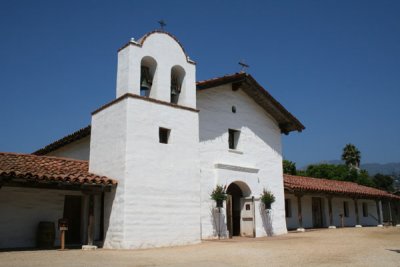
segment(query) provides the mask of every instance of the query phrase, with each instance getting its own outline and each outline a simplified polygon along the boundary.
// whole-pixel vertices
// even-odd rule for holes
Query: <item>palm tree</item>
[[[361,154],[359,150],[352,144],[348,144],[344,147],[342,155],[342,160],[344,160],[347,166],[352,167],[356,167],[354,168],[359,169]]]

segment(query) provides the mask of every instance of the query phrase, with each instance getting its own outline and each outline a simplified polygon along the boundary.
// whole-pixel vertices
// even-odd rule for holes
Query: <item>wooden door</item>
[[[312,209],[313,223],[313,227],[315,228],[319,228],[323,227],[323,223],[322,204],[322,199],[318,197],[313,197],[312,200]]]
[[[64,213],[63,217],[68,219],[68,231],[66,231],[66,244],[81,244],[81,216],[82,196],[74,196],[66,195],[64,205]]]

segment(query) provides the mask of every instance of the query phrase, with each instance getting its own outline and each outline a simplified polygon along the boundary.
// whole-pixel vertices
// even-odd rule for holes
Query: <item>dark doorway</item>
[[[238,185],[234,183],[232,183],[228,186],[227,190],[227,194],[230,195],[229,200],[231,200],[226,203],[228,204],[227,211],[228,209],[227,216],[228,230],[230,234],[230,236],[240,236],[240,231],[241,209],[241,199],[243,195],[242,191]]]
[[[322,204],[322,199],[318,197],[312,197],[312,208],[313,226],[315,228],[321,228],[323,227],[323,223]]]
[[[70,196],[65,196],[64,209],[64,218],[68,219],[68,231],[66,231],[66,244],[81,244],[81,216],[82,196]]]

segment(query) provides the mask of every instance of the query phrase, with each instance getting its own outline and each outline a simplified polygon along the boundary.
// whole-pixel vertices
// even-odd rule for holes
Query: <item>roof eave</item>
[[[254,101],[266,110],[277,122],[282,133],[286,135],[293,131],[301,132],[305,129],[304,125],[294,116],[258,83],[251,75],[243,72],[205,81],[201,81],[197,83],[197,89],[200,91],[207,89],[212,88],[226,84],[232,84],[234,90],[240,88],[250,97],[254,99]]]

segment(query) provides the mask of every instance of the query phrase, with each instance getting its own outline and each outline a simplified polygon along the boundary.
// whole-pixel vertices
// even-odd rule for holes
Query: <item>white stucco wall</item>
[[[200,185],[198,150],[198,113],[174,108],[136,99],[130,99],[129,110],[127,142],[127,179],[126,190],[133,193],[128,195],[126,200],[129,205],[129,209],[125,208],[125,218],[129,223],[126,230],[126,238],[129,242],[130,247],[167,246],[195,243],[200,241],[199,217],[200,201],[199,197]],[[171,130],[168,144],[159,143],[159,126]]]
[[[89,172],[109,177],[118,180],[118,187],[105,196],[105,215],[107,215],[105,219],[105,240],[104,247],[110,247],[112,243],[114,247],[122,247],[121,243],[124,239],[124,228],[125,186],[126,145],[127,127],[127,101],[121,101],[113,105],[92,116],[91,137],[90,149]]]
[[[322,197],[323,219],[323,227],[329,227],[329,214],[328,199],[322,195],[305,195],[301,198],[302,204],[303,228],[313,228],[312,211],[312,197]],[[333,225],[337,227],[341,226],[340,214],[344,214],[343,204],[344,200],[348,202],[349,212],[349,216],[344,218],[344,227],[352,227],[356,225],[356,218],[354,202],[352,198],[334,197],[333,196],[332,201]],[[378,225],[378,218],[376,204],[375,200],[365,199],[358,199],[358,208],[360,223],[363,226],[374,226]],[[285,193],[285,198],[291,200],[291,212],[292,216],[286,219],[288,229],[296,229],[299,227],[297,213],[298,215],[298,210],[297,197],[289,193]],[[362,203],[367,203],[368,207],[368,217],[363,217]]]
[[[0,248],[36,247],[36,235],[39,222],[44,221],[49,221],[54,222],[57,228],[58,220],[63,217],[65,195],[81,195],[81,193],[76,191],[56,190],[25,188],[3,186],[0,190]],[[56,231],[55,245],[60,245],[59,231]]]
[[[118,179],[118,185],[115,195],[112,205],[109,225],[107,231],[105,247],[110,248],[142,248],[189,244],[199,242],[200,238],[199,218],[200,202],[199,198],[200,184],[198,153],[198,113],[155,103],[140,99],[128,98],[94,115],[92,121],[92,133],[90,171],[99,174]],[[159,143],[159,127],[171,129],[168,145]],[[110,202],[106,205],[110,207]]]
[[[257,104],[241,90],[233,92],[230,85],[225,85],[217,88],[213,88],[198,92],[197,104],[200,111],[200,148],[201,184],[201,197],[202,203],[201,216],[202,238],[211,238],[215,236],[215,231],[211,210],[215,203],[210,198],[210,193],[217,184],[226,185],[236,181],[245,182],[252,192],[248,195],[256,198],[255,214],[256,236],[265,236],[268,232],[275,235],[286,233],[286,226],[284,214],[284,203],[282,165],[281,137],[280,130],[275,120],[271,117]],[[258,199],[264,188],[271,190],[276,197],[276,201],[272,206],[272,212],[267,219]],[[235,151],[229,150],[228,143],[228,129],[241,130],[238,146]],[[231,165],[230,169],[219,168],[217,164]],[[232,106],[236,107],[236,113],[232,113]]]
[[[52,156],[69,158],[81,160],[89,160],[90,150],[90,136],[88,136],[77,141],[73,142],[58,149],[50,152],[45,156]]]
[[[290,201],[290,217],[286,217],[286,215],[285,214],[286,219],[287,229],[291,230],[292,229],[296,229],[299,227],[298,224],[298,215],[297,198],[292,194],[285,193],[285,199],[289,199]]]

